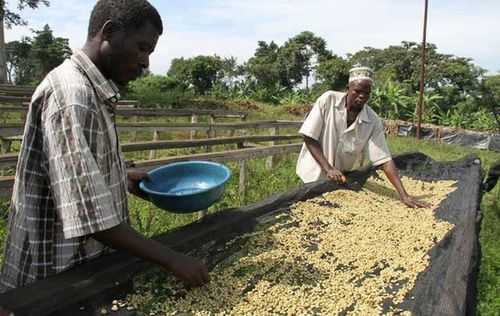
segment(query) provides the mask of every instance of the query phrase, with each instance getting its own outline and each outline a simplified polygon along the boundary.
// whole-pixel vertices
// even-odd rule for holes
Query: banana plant
[[[386,81],[385,83],[375,88],[372,93],[370,103],[381,116],[391,119],[407,119],[413,117],[413,112],[412,99],[405,94],[405,90],[398,84],[391,81]]]

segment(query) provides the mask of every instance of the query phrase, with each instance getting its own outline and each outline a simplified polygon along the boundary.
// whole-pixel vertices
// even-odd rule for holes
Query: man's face
[[[113,32],[108,41],[108,45],[105,55],[105,66],[107,76],[115,82],[121,85],[125,85],[130,81],[137,79],[149,65],[149,56],[155,49],[159,35],[155,27],[151,23],[147,22],[138,29],[120,30]]]
[[[368,80],[356,80],[349,83],[348,91],[348,95],[353,109],[357,111],[360,111],[369,99],[371,91],[371,82]]]

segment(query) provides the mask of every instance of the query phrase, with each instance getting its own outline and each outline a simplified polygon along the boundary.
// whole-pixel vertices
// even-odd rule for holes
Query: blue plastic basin
[[[190,161],[175,163],[160,167],[149,172],[149,180],[144,180],[139,183],[139,188],[149,196],[151,202],[158,207],[176,213],[187,213],[205,209],[220,199],[224,191],[225,183],[229,180],[231,173],[227,167],[221,164],[207,161]]]

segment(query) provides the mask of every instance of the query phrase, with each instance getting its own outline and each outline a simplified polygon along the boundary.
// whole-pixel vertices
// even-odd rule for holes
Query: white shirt
[[[317,140],[321,146],[324,155],[330,164],[342,171],[348,171],[357,168],[363,164],[365,158],[371,162],[375,167],[391,160],[391,155],[386,142],[382,120],[378,116],[369,106],[365,105],[353,123],[347,129],[346,93],[328,91],[319,97],[304,122],[298,133]],[[325,173],[304,144],[299,155],[296,170],[298,176],[306,183],[315,181],[326,177]]]

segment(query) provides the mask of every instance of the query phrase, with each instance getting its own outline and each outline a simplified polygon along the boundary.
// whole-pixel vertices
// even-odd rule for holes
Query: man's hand
[[[163,267],[172,273],[176,277],[190,286],[197,287],[209,282],[209,278],[208,269],[204,263],[198,259],[194,258],[178,253],[175,257],[171,258],[170,262]]]
[[[346,181],[346,179],[342,172],[338,169],[334,167],[332,167],[327,170],[326,174],[328,178],[329,179],[338,183],[345,183]]]
[[[408,195],[404,195],[406,196],[401,197],[401,201],[406,205],[411,208],[430,208],[431,206],[432,205],[423,201],[420,201],[415,198]]]
[[[133,194],[143,199],[147,199],[147,195],[139,188],[139,182],[144,179],[148,178],[148,176],[147,172],[141,171],[132,170],[127,172],[128,187],[128,191]]]
[[[109,247],[125,251],[133,255],[155,263],[172,273],[178,278],[191,286],[199,286],[209,281],[208,270],[205,264],[199,260],[182,254],[169,248],[155,240],[145,238],[126,223],[125,222],[109,229],[95,233],[91,236],[98,241]]]

